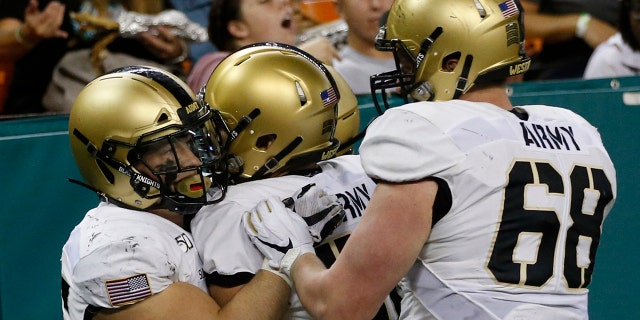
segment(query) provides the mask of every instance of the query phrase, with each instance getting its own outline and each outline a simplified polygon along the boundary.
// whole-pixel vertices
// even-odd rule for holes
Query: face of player
[[[180,136],[172,137],[170,142],[166,139],[153,143],[146,147],[141,156],[141,161],[135,165],[136,169],[148,176],[153,178],[160,176],[165,184],[168,184],[171,190],[175,191],[176,184],[181,180],[197,174],[196,170],[188,170],[188,168],[193,168],[202,164],[194,152],[195,146],[193,139],[190,135],[185,134]]]
[[[243,0],[241,4],[241,15],[239,27],[243,29],[236,36],[241,34],[240,45],[246,45],[259,42],[273,41],[292,45],[295,44],[297,35],[297,27],[294,21],[294,13],[290,0]]]
[[[338,10],[349,26],[349,31],[350,37],[356,37],[361,41],[369,43],[373,46],[375,37],[378,33],[380,17],[391,8],[394,0],[337,0],[337,6]]]

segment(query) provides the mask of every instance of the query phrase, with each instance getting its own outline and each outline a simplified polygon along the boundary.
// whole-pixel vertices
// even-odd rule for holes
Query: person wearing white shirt
[[[636,0],[624,0],[621,2],[620,15],[620,31],[611,37],[605,42],[597,47],[591,56],[585,70],[584,79],[619,77],[634,76],[640,75],[640,1]]]

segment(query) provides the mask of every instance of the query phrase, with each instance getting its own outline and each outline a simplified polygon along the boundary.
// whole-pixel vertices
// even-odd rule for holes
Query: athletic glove
[[[242,223],[252,242],[257,248],[268,260],[271,267],[284,272],[289,275],[290,267],[298,256],[308,252],[314,252],[313,245],[313,241],[308,230],[308,226],[301,217],[294,213],[289,209],[276,197],[272,197],[261,201],[251,210],[247,212],[243,215]],[[289,250],[295,255],[288,265],[287,270],[281,270],[281,263],[283,258]]]
[[[343,222],[346,213],[335,195],[329,195],[322,189],[312,183],[305,186],[299,190],[291,197],[283,200],[286,206],[301,216],[307,224],[310,233],[315,244],[322,242],[328,236]]]

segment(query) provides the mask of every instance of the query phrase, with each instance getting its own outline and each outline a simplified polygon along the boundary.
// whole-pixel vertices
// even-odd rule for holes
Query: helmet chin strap
[[[417,69],[423,63],[427,53],[433,45],[438,38],[442,35],[443,31],[443,27],[436,27],[433,31],[427,38],[423,39],[421,44],[420,49],[416,57],[416,63],[415,68]],[[429,82],[425,81],[418,83],[414,84],[409,92],[412,99],[419,101],[429,101],[434,99],[435,95],[433,90],[433,86]]]
[[[145,209],[147,211],[162,209],[171,211],[180,215],[192,215],[197,213],[201,209],[204,204],[202,203],[189,203],[185,204],[183,203],[179,203],[168,197],[162,197],[159,202]]]
[[[122,202],[115,198],[109,196],[105,193],[83,182],[74,179],[68,178],[68,181],[72,183],[77,184],[90,190],[98,194],[100,200],[106,202],[114,204],[121,207],[133,210],[137,210],[139,211],[144,209],[138,208],[127,204]],[[155,205],[146,209],[147,210],[159,206]]]
[[[244,131],[251,122],[255,120],[260,114],[260,108],[255,108],[247,115],[242,117],[238,122],[236,126],[229,134],[230,136],[227,142],[225,147],[230,146],[233,141],[238,137],[240,133]]]
[[[272,169],[279,165],[280,161],[295,149],[299,145],[303,142],[303,138],[299,136],[295,137],[290,143],[277,154],[273,157],[267,160],[263,166],[252,175],[253,179],[260,177],[266,173],[267,171]]]
[[[473,60],[473,56],[471,55],[467,55],[465,59],[464,65],[461,73],[456,85],[456,90],[454,94],[453,99],[458,99],[465,91],[467,87],[468,81],[468,77]]]

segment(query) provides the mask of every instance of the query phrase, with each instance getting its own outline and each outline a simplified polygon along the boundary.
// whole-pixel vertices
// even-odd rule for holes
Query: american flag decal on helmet
[[[112,280],[106,281],[106,289],[111,305],[115,306],[129,304],[143,299],[152,295],[151,289],[146,274],[140,274],[124,279]]]
[[[502,13],[505,18],[508,18],[519,13],[517,6],[513,0],[509,0],[499,4],[499,7]]]
[[[332,86],[326,90],[322,91],[320,95],[320,96],[322,100],[324,108],[325,107],[336,102],[337,98],[335,90]]]

